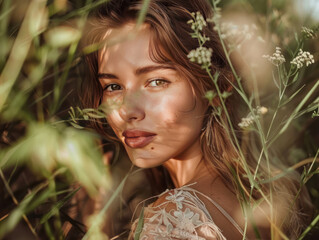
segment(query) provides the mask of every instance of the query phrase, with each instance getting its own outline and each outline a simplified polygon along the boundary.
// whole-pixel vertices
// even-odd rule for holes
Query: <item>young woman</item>
[[[198,39],[191,37],[192,29],[187,22],[195,17],[191,13],[200,12],[204,19],[213,17],[211,5],[205,0],[151,0],[143,23],[139,24],[136,19],[143,7],[143,0],[115,0],[98,9],[91,19],[85,41],[88,46],[94,44],[100,46],[98,50],[85,56],[88,77],[83,86],[83,102],[86,107],[98,107],[101,103],[108,109],[107,120],[108,126],[96,122],[95,127],[103,134],[121,142],[133,164],[142,168],[152,168],[163,166],[168,173],[175,188],[164,192],[158,196],[153,203],[144,209],[142,228],[138,227],[137,220],[132,227],[131,238],[138,235],[142,239],[253,239],[260,238],[265,239],[287,237],[292,240],[299,234],[302,227],[303,220],[301,199],[297,198],[298,186],[293,174],[287,175],[273,182],[260,184],[252,188],[245,172],[254,170],[257,164],[255,159],[250,155],[243,159],[230,134],[225,111],[215,114],[221,103],[217,96],[211,103],[204,97],[206,92],[217,88],[207,72],[198,64],[190,61],[187,56],[190,51],[198,47]],[[231,92],[234,79],[217,35],[210,22],[203,30],[205,34],[210,40],[205,43],[205,47],[212,50],[210,70],[212,74],[219,72],[217,83],[221,92]],[[231,118],[236,126],[235,112],[238,107],[235,92],[232,96],[227,98],[225,103]],[[279,170],[274,166],[266,167],[261,163],[257,180],[270,178],[275,170]]]

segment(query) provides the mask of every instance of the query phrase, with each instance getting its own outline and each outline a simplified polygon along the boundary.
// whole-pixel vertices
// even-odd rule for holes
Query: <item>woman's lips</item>
[[[127,130],[123,132],[123,136],[126,138],[124,140],[127,145],[132,148],[141,148],[147,145],[153,140],[156,135],[157,134],[149,132],[138,130]]]

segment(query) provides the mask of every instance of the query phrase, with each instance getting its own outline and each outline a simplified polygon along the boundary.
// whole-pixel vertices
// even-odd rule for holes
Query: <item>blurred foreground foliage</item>
[[[81,55],[77,50],[88,12],[108,1],[60,0],[45,1],[41,0],[5,0],[0,2],[0,145],[0,207],[0,238],[18,237],[25,239],[61,239],[72,238],[71,232],[66,231],[67,223],[77,230],[77,236],[83,236],[88,229],[68,212],[74,196],[79,193],[81,186],[85,189],[84,195],[96,196],[101,189],[107,189],[110,183],[109,170],[103,163],[103,151],[99,146],[102,137],[90,129],[85,129],[85,123],[90,117],[97,118],[104,117],[102,112],[92,109],[80,109],[78,91],[82,80],[76,68],[81,62]],[[318,31],[318,24],[306,13],[298,12],[294,1],[285,0],[277,1],[225,0],[220,3],[226,19],[234,20],[231,16],[248,15],[241,24],[255,25],[259,29],[260,41],[269,43],[261,55],[271,51],[277,46],[282,46],[285,56],[294,57],[293,49],[301,47],[313,53],[316,62],[306,69],[300,70],[296,79],[298,83],[289,88],[281,98],[287,104],[277,112],[279,116],[284,117],[291,113],[318,81],[319,77],[318,55],[319,51],[318,32],[312,37],[302,36],[301,29],[305,26]],[[307,101],[307,107],[301,109],[300,114],[295,116],[289,126],[275,142],[276,150],[286,159],[289,166],[297,166],[299,171],[306,173],[312,162],[311,171],[307,175],[306,184],[315,206],[314,217],[318,216],[319,211],[318,164],[312,160],[318,151],[319,144],[319,109],[318,90]],[[255,86],[249,81],[248,72],[242,71],[247,80],[247,92],[256,93],[252,89],[256,87],[263,106],[267,106],[273,112],[279,96],[274,92],[275,82],[261,81]],[[86,238],[97,239],[108,238],[100,231],[104,215],[96,214],[90,216],[88,223],[91,227]],[[248,69],[254,69],[255,65],[249,62],[249,48],[243,44],[241,60],[247,60]],[[310,228],[304,239],[314,239],[318,233],[318,221],[315,226]],[[271,80],[274,76],[265,61],[256,64],[264,64]],[[297,91],[298,95],[291,98],[286,97]],[[276,134],[280,129],[275,129],[270,135]],[[257,79],[268,78],[257,74]],[[247,31],[242,39],[247,38]],[[114,194],[119,194],[119,187]],[[103,211],[109,206],[107,202]],[[242,43],[237,41],[236,46]]]

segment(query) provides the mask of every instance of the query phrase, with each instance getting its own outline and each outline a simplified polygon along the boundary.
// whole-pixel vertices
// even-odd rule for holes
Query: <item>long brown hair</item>
[[[260,184],[251,191],[251,184],[247,177],[247,171],[253,172],[257,164],[256,158],[247,151],[244,157],[239,153],[238,145],[234,144],[234,138],[239,137],[229,134],[229,125],[224,111],[220,115],[214,114],[215,106],[220,105],[220,100],[216,98],[211,103],[203,97],[207,91],[216,89],[212,80],[204,69],[196,63],[190,61],[187,56],[190,51],[198,47],[198,40],[191,37],[192,30],[187,22],[192,18],[192,12],[200,11],[205,19],[213,17],[212,6],[205,0],[151,0],[144,21],[151,29],[150,56],[154,62],[172,64],[191,84],[198,99],[208,106],[200,138],[202,151],[204,159],[208,166],[216,170],[225,183],[234,191],[247,193],[240,196],[244,200],[250,193],[255,201],[261,198],[261,191],[267,197],[272,189],[288,199],[293,199],[298,192],[298,177],[294,172],[271,183]],[[88,24],[88,30],[85,34],[84,42],[86,46],[92,44],[98,44],[104,41],[105,32],[109,29],[118,28],[129,22],[135,21],[143,5],[143,0],[114,0],[99,8],[93,14]],[[221,92],[230,92],[235,81],[217,33],[213,29],[213,24],[208,22],[208,26],[204,29],[205,35],[211,39],[205,43],[205,47],[213,49],[211,72],[213,75],[217,70],[220,74],[217,83]],[[84,107],[98,107],[102,96],[102,89],[97,78],[98,70],[97,51],[84,56],[87,77],[83,83],[82,100]],[[301,202],[296,200],[287,219],[280,228],[291,237],[296,237],[301,229],[302,216],[299,212]],[[234,94],[225,100],[226,108],[230,114],[232,122],[236,123],[236,106],[238,106],[238,95]],[[262,162],[259,168],[260,178],[267,178],[272,177],[274,170],[278,170],[280,166],[267,165]],[[106,123],[101,125],[95,122],[94,127],[101,133],[112,138],[112,134]],[[234,123],[235,132],[240,132],[236,128]]]

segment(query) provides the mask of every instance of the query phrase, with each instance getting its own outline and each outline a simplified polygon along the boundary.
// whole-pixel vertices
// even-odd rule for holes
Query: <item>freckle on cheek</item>
[[[154,150],[154,147],[151,147],[151,150]]]

